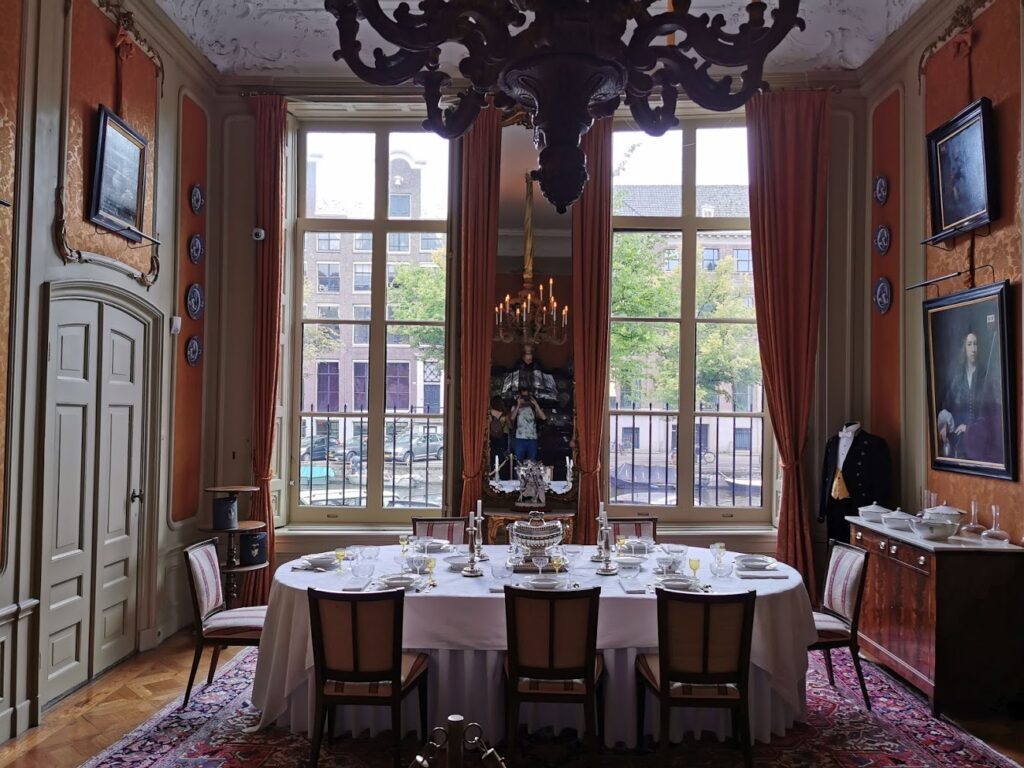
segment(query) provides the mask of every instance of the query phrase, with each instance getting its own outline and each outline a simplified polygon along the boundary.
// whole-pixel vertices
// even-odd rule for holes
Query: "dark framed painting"
[[[1017,470],[1015,436],[1015,378],[1009,307],[1009,281],[1004,281],[925,301],[924,306],[925,344],[931,465],[932,469],[1016,480]]]
[[[102,104],[99,109],[99,121],[90,210],[90,221],[135,242],[141,242],[144,212],[147,140]]]
[[[992,105],[988,98],[983,97],[967,107],[954,117],[927,136],[927,144],[932,235],[925,243],[936,243],[985,225],[998,218],[999,214],[996,173],[996,149]]]

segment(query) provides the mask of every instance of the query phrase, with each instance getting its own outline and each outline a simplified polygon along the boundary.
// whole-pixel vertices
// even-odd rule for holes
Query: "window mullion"
[[[372,235],[371,309],[370,340],[368,354],[370,375],[368,388],[369,438],[366,508],[370,510],[380,510],[383,502],[383,460],[385,425],[386,361],[387,222],[389,167],[388,131],[379,129],[376,133],[375,152],[375,191],[374,220],[370,228]]]

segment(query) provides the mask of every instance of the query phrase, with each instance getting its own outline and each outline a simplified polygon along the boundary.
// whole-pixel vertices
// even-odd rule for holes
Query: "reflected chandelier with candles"
[[[494,340],[504,343],[539,344],[562,345],[568,340],[569,305],[560,305],[555,295],[555,278],[548,278],[546,294],[543,280],[534,291],[533,277],[534,253],[533,208],[533,180],[530,174],[526,174],[526,204],[524,222],[524,255],[523,286],[515,297],[508,293],[494,307]]]
[[[427,113],[424,127],[448,139],[465,134],[492,97],[494,106],[504,110],[523,108],[531,116],[540,167],[531,173],[560,214],[579,198],[588,178],[585,154],[579,143],[595,119],[612,115],[623,101],[641,129],[655,137],[676,126],[675,107],[681,92],[699,106],[718,112],[740,108],[755,93],[768,88],[762,77],[766,58],[794,28],[804,29],[797,0],[780,0],[769,15],[767,2],[753,1],[745,6],[747,20],[728,33],[724,15],[692,14],[690,0],[667,0],[665,12],[650,12],[656,0],[420,0],[414,13],[407,2],[399,2],[390,17],[382,7],[391,0],[325,0],[325,8],[335,16],[340,41],[335,60],[343,59],[357,78],[375,85],[396,85],[410,81],[422,89]],[[363,60],[360,34],[367,38],[367,26],[396,51],[375,47],[370,61]],[[456,63],[441,53],[445,46],[465,49]],[[459,70],[458,83],[444,68]]]

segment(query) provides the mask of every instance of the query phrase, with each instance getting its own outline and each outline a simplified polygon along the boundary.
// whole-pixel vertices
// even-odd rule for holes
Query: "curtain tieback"
[[[580,468],[580,472],[581,476],[589,476],[599,474],[600,470],[600,465],[597,468],[591,469]]]
[[[269,475],[258,475],[254,478],[257,484],[262,484],[266,483],[268,484],[274,479],[273,476],[268,474]]]
[[[476,479],[481,477],[482,472],[478,469],[476,472],[470,473],[463,471],[462,476],[463,481]]]

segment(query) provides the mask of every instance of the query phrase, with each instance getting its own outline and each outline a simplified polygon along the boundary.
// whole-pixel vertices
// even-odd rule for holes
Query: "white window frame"
[[[302,275],[302,252],[307,234],[323,231],[371,234],[372,245],[367,262],[353,262],[353,290],[355,263],[371,263],[370,291],[352,291],[358,296],[372,296],[369,346],[357,346],[366,361],[369,373],[366,411],[351,411],[340,414],[321,414],[304,411],[298,397],[291,399],[292,432],[298,434],[303,420],[330,417],[347,416],[362,422],[369,441],[365,466],[365,505],[358,507],[307,506],[299,503],[299,482],[290,483],[289,524],[348,525],[407,524],[412,516],[426,514],[445,514],[451,501],[453,484],[452,460],[445,460],[441,507],[384,507],[384,495],[391,490],[385,484],[384,442],[392,413],[385,414],[386,335],[391,324],[447,327],[446,321],[422,322],[388,321],[386,316],[387,274],[387,233],[392,232],[410,233],[410,250],[412,236],[419,233],[438,233],[449,244],[447,219],[393,219],[389,217],[390,162],[387,137],[390,132],[420,132],[420,121],[350,120],[309,118],[299,120],[297,134],[297,165],[294,192],[296,215],[294,233],[297,255],[292,264],[295,275]],[[361,219],[306,215],[307,207],[305,179],[306,135],[315,131],[376,133],[375,156],[374,218]],[[397,414],[400,420],[415,423],[415,430],[428,429],[454,435],[454,412],[446,407],[443,415]],[[292,351],[292,382],[302,384],[302,344],[294,344]],[[442,406],[450,402],[451,367],[445,356],[441,398]],[[303,317],[301,302],[294,302],[292,322],[300,340],[302,325],[318,321]],[[289,476],[298,481],[300,464],[297,453],[293,451]],[[410,405],[415,401],[414,367],[410,364]],[[446,274],[455,274],[450,250],[446,256]],[[342,319],[338,321],[319,321],[346,325],[357,324],[364,321]],[[342,382],[342,392],[353,386]],[[450,293],[454,281],[449,279],[448,288]]]
[[[388,197],[388,218],[391,220],[407,220],[412,219],[412,197],[411,193],[395,192],[389,192]],[[409,214],[404,216],[391,215],[391,197],[403,197],[408,199],[409,203]],[[421,188],[421,195],[422,193],[422,186]]]
[[[317,235],[315,249],[317,252],[324,253],[337,253],[341,251],[341,233],[329,231],[317,232]],[[328,240],[328,247],[322,249],[320,242],[320,237],[326,237]],[[338,240],[338,247],[336,248],[330,247],[330,240],[336,236]]]
[[[645,416],[676,418],[676,501],[675,505],[627,503],[608,503],[613,514],[636,515],[654,515],[667,523],[710,524],[724,527],[771,523],[775,498],[775,452],[772,425],[762,397],[762,410],[739,414],[723,410],[697,410],[694,401],[696,374],[696,329],[700,322],[722,322],[722,319],[697,319],[695,286],[698,266],[697,256],[700,233],[750,231],[750,218],[700,216],[696,206],[696,157],[697,129],[739,127],[744,125],[742,118],[694,116],[680,119],[682,150],[682,216],[657,217],[612,215],[612,231],[643,231],[681,233],[681,305],[679,318],[615,318],[619,320],[679,324],[679,348],[680,395],[677,409],[642,411]],[[762,420],[761,471],[761,505],[757,507],[695,505],[693,501],[694,463],[688,447],[695,446],[696,418],[700,416],[730,418],[740,416]],[[613,398],[609,396],[605,415],[608,435],[616,427],[629,426],[625,419],[633,414],[640,415],[640,409],[613,407]],[[610,439],[604,449],[602,480],[605,490],[609,490],[614,458]],[[622,130],[636,130],[632,124],[622,122],[615,127]],[[745,319],[724,321],[750,323]],[[613,423],[616,415],[620,417],[618,424]]]
[[[335,320],[340,319],[340,304],[334,303],[317,303],[317,319],[326,320]],[[324,309],[329,307],[333,308],[337,313],[332,317],[323,314]]]
[[[353,234],[353,253],[372,253],[372,233],[358,232]],[[371,242],[369,248],[360,247],[357,243],[359,243],[359,235],[368,235]]]
[[[356,331],[362,328],[368,328],[372,318],[372,308],[370,304],[353,304],[352,307],[353,314],[352,341],[353,346],[360,347],[365,347],[369,345],[369,336],[365,342],[356,340]],[[370,311],[370,316],[363,318],[356,317],[356,310],[364,308]]]

